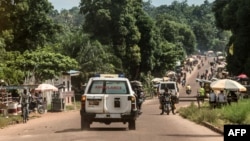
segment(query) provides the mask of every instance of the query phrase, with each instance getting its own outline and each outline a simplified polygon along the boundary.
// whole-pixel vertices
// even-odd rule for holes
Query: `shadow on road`
[[[115,127],[114,128],[106,127],[107,128],[103,127],[92,127],[88,130],[86,131],[124,131],[129,130],[127,128],[123,127],[120,128],[119,126],[119,128]],[[55,131],[55,133],[61,133],[74,132],[79,132],[80,131],[85,132],[83,131],[79,128],[76,129],[66,129],[58,131]]]
[[[185,138],[186,137],[206,137],[204,138],[213,137],[221,137],[221,135],[213,135],[203,134],[205,135],[197,134],[163,134],[160,136],[176,136]]]

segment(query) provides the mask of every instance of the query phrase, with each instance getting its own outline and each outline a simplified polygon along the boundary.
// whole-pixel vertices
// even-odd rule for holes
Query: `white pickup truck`
[[[158,88],[158,93],[160,94],[164,93],[166,87],[167,89],[168,87],[168,89],[171,93],[177,97],[177,103],[179,100],[179,90],[177,82],[173,81],[163,81],[159,83]]]
[[[138,116],[138,111],[136,103],[135,93],[132,89],[130,82],[127,78],[121,77],[118,75],[109,74],[105,75],[99,75],[95,77],[90,78],[88,82],[84,93],[81,99],[81,108],[80,112],[81,118],[81,130],[89,130],[91,122],[101,122],[107,124],[107,125],[113,122],[123,122],[124,124],[128,123],[129,130],[136,130],[136,120]]]

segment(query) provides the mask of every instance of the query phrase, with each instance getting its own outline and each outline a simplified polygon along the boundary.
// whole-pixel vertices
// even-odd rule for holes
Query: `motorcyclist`
[[[186,94],[191,94],[191,88],[190,84],[187,84],[186,89]]]
[[[164,109],[165,103],[166,105],[169,101],[170,103],[171,109],[173,114],[175,114],[174,110],[175,108],[174,104],[171,99],[172,97],[171,92],[170,94],[168,88],[165,88],[165,89],[164,93],[160,95],[160,98],[159,96],[162,112],[159,114],[163,115],[165,111],[165,107]]]
[[[142,109],[142,103],[143,103],[145,99],[145,95],[142,88],[142,85],[137,85],[136,89],[135,87],[134,90],[136,95],[136,99],[137,107],[139,112],[137,113],[142,114],[141,107]]]

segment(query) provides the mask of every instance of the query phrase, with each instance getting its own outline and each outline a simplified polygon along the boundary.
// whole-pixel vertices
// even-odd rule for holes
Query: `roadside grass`
[[[81,102],[80,101],[76,101],[75,104],[69,105],[66,106],[66,110],[79,110],[81,106]]]
[[[10,125],[15,124],[22,123],[22,118],[20,114],[16,115],[12,115],[4,116],[1,114],[0,115],[0,129]],[[78,101],[76,101],[75,105],[74,103],[71,105],[66,105],[65,109],[66,111],[75,110],[79,110],[81,105],[79,104],[82,104]],[[30,115],[30,119],[35,118],[37,118],[41,116],[40,114],[31,113]],[[51,109],[51,105],[49,105],[48,104],[47,109]]]
[[[0,128],[6,127],[7,126],[11,124],[15,124],[20,122],[22,119],[23,118],[19,115],[10,115],[7,117],[1,116],[0,119]]]
[[[182,107],[178,110],[180,115],[184,118],[185,118],[197,123],[207,122],[221,129],[223,129],[224,125],[227,124],[250,124],[250,109],[249,111],[250,103],[250,99],[243,99],[238,101],[238,103],[233,102],[231,105],[226,105],[220,108],[211,109],[208,102],[203,103],[201,107],[200,108],[193,102],[187,107]]]

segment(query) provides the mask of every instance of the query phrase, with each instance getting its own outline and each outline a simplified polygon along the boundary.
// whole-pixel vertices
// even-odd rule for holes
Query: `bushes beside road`
[[[248,99],[243,99],[238,101],[238,103],[235,102],[230,105],[226,105],[221,108],[212,109],[212,111],[209,107],[209,105],[206,101],[199,109],[198,107],[194,102],[192,103],[187,107],[182,107],[179,109],[179,113],[181,116],[197,123],[207,122],[221,129],[223,129],[224,124],[250,124],[250,109],[249,111],[250,104],[250,100]]]

